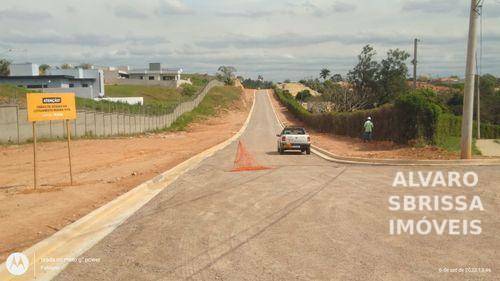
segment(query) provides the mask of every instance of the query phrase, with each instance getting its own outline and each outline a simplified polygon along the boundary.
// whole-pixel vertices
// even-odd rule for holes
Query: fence
[[[72,137],[104,137],[130,135],[149,132],[170,127],[173,122],[184,113],[188,112],[197,107],[206,95],[213,87],[223,85],[219,81],[213,80],[206,85],[193,100],[184,102],[179,104],[169,114],[152,114],[109,112],[85,109],[81,109],[77,110],[77,119],[71,121],[71,131]],[[5,105],[0,107],[0,143],[21,143],[32,139],[32,124],[28,122],[26,109],[15,105]],[[63,121],[48,121],[44,122],[37,122],[37,135],[39,139],[50,139],[65,138],[65,129]]]

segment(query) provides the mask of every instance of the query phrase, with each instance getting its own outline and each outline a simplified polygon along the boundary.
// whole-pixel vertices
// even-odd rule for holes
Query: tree
[[[329,77],[330,73],[331,73],[329,69],[323,68],[320,72],[320,77],[324,80],[328,79],[326,78]]]
[[[335,74],[331,77],[331,81],[336,83],[344,81],[343,80],[343,76],[342,78],[341,74]]]
[[[490,95],[494,94],[495,90],[497,84],[496,77],[490,74],[485,74],[480,77],[479,84],[480,91],[481,95]]]
[[[378,89],[377,77],[379,68],[379,64],[374,59],[376,53],[371,45],[365,45],[358,57],[358,63],[347,75],[348,82],[352,85],[353,89],[352,95],[354,95],[353,100],[355,104],[351,104],[351,109],[363,109],[371,107],[376,101],[377,87]]]
[[[241,82],[245,88],[250,89],[256,89],[260,88],[263,89],[267,89],[272,88],[273,84],[271,81],[258,80],[254,80],[250,78],[245,79],[241,80]]]
[[[295,98],[297,100],[302,102],[306,101],[312,97],[312,96],[309,90],[305,89],[307,90],[305,90],[298,92]]]
[[[48,68],[49,70],[50,66],[47,64],[41,64],[39,67],[40,76],[41,75],[45,75]]]
[[[235,76],[236,68],[231,66],[220,66],[218,69],[218,71],[217,76],[219,80],[223,82],[227,85],[234,85]]]
[[[59,67],[62,69],[71,69],[72,67],[70,64],[66,63],[63,64]]]
[[[0,76],[8,76],[10,75],[10,71],[9,67],[11,62],[5,59],[0,59]]]
[[[500,91],[496,91],[497,85],[497,78],[490,74],[485,74],[480,77],[480,81],[479,85],[481,98],[480,100],[481,104],[481,122],[484,123],[500,124]],[[477,104],[477,99],[475,101]],[[476,110],[476,106],[474,109]]]
[[[405,61],[410,57],[409,53],[405,51],[397,49],[393,50],[392,49],[387,52],[387,58],[381,61],[377,79],[378,81],[377,103],[381,105],[390,102],[394,101],[394,99],[408,90],[407,80],[408,76],[408,68]]]
[[[77,67],[84,69],[90,69],[92,68],[92,64],[86,63],[82,63]]]
[[[264,81],[264,77],[262,75],[258,75],[258,80],[260,81]]]

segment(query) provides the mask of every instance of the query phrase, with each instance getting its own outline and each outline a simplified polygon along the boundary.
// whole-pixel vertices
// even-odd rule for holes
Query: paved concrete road
[[[280,130],[266,95],[262,91],[257,97],[254,115],[242,139],[260,163],[274,169],[254,172],[230,172],[236,152],[235,143],[205,161],[197,168],[184,175],[83,256],[101,259],[98,263],[72,264],[58,276],[58,280],[330,280],[392,280],[455,279],[470,278],[493,279],[493,274],[438,273],[440,268],[474,267],[489,268],[498,274],[500,256],[499,181],[498,167],[455,168],[449,166],[448,170],[475,171],[480,175],[479,187],[473,190],[461,188],[417,189],[392,188],[391,184],[397,171],[413,171],[409,168],[357,166],[345,166],[326,161],[314,155],[309,156],[296,154],[280,155],[276,153],[275,134]],[[389,195],[420,194],[480,195],[485,209],[481,212],[389,212],[387,203]],[[483,232],[480,236],[420,235],[389,236],[389,219],[396,218],[420,220],[425,215],[428,219],[439,218],[481,219]],[[438,168],[420,168],[427,172]]]
[[[478,148],[484,156],[499,157],[500,157],[500,143],[498,143],[493,139],[481,139],[476,141],[476,144]]]

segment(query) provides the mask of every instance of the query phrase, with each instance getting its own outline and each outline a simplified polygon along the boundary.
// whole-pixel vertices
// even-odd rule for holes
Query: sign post
[[[36,153],[37,149],[36,128],[36,121],[34,121],[33,123],[32,121],[33,137],[33,155],[34,173],[34,189],[38,188],[37,187],[37,157]]]
[[[68,120],[66,120],[67,141],[68,155],[69,162],[70,180],[71,185],[73,185],[72,164],[71,157],[70,142],[71,138],[71,134],[70,121]]]
[[[77,118],[76,114],[75,95],[74,93],[28,93],[27,98],[28,120],[32,122],[33,128],[34,177],[34,188],[37,189],[37,159],[36,150],[37,152],[36,141],[37,136],[36,131],[36,122],[41,121],[62,120],[66,122],[66,127],[68,147],[69,166],[71,185],[73,185],[72,166],[71,162],[70,139],[70,133],[69,120],[73,120]]]

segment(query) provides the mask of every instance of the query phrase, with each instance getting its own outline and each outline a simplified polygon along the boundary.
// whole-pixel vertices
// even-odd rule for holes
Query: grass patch
[[[106,85],[105,87],[106,97],[143,97],[145,105],[160,104],[168,105],[171,104],[176,104],[180,102],[189,100],[191,97],[182,95],[181,91],[176,89],[157,86],[128,85],[127,85]]]
[[[201,88],[205,85],[211,80],[215,78],[214,77],[207,74],[181,74],[181,79],[187,80],[190,79],[193,84],[193,86]]]
[[[199,105],[193,111],[185,113],[178,118],[168,129],[168,131],[182,131],[186,129],[189,124],[195,121],[205,119],[211,116],[214,116],[223,109],[227,109],[232,103],[240,98],[242,92],[240,88],[236,87],[219,86],[211,89]]]
[[[76,105],[78,109],[84,109],[95,110],[109,113],[113,112],[159,115],[171,113],[179,103],[194,99],[201,88],[205,86],[208,81],[200,78],[195,78],[197,85],[186,85],[178,89],[155,86],[129,85],[105,85],[106,97],[135,97],[140,96],[144,97],[144,106],[136,105],[131,105],[124,103],[104,101],[97,101],[76,97]],[[17,105],[21,107],[26,107],[26,93],[35,92],[41,92],[38,90],[29,89],[22,87],[18,87],[14,85],[0,85],[0,104],[4,104]]]
[[[14,105],[16,104],[20,106],[26,106],[26,93],[33,92],[38,92],[40,91],[25,89],[27,88],[18,87],[14,85],[5,84],[1,84],[0,87],[0,104],[9,104]]]
[[[461,148],[461,138],[459,137],[454,136],[450,136],[446,138],[437,143],[437,146],[451,152],[460,152]],[[481,151],[477,148],[476,143],[476,139],[473,139],[472,147],[472,151],[473,155],[481,155]]]

